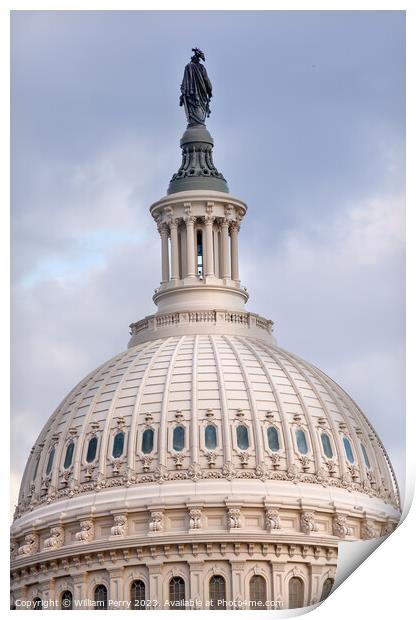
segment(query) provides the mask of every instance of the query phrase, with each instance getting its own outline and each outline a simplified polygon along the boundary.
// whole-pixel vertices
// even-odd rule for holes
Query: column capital
[[[179,223],[179,218],[170,217],[169,221],[168,222],[170,229],[175,228],[177,228]]]
[[[157,229],[159,233],[162,236],[164,234],[168,235],[169,231],[169,227],[167,222],[163,221],[158,221],[157,225]]]

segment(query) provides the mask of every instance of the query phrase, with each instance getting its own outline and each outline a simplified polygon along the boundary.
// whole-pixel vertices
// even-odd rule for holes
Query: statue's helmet
[[[191,49],[194,52],[195,56],[201,59],[205,62],[205,56],[203,52],[203,51],[196,47]]]

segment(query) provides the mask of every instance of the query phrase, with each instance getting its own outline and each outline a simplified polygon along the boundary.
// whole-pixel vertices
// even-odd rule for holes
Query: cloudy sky
[[[209,128],[215,139],[215,163],[227,178],[231,192],[248,203],[249,210],[240,233],[241,276],[251,295],[248,307],[274,320],[278,343],[323,369],[349,392],[371,419],[389,452],[401,485],[404,481],[404,12],[45,12],[13,12],[12,18],[12,485],[15,496],[28,453],[44,423],[68,391],[89,371],[127,346],[129,323],[153,312],[152,292],[159,283],[159,238],[147,207],[165,193],[170,177],[180,164],[179,140],[185,125],[183,109],[178,107],[179,85],[193,45],[203,49],[214,92]]]

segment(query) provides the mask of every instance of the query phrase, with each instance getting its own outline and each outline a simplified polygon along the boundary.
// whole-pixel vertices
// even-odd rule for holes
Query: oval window
[[[280,447],[279,444],[279,438],[277,429],[273,426],[269,426],[267,430],[267,436],[269,449],[274,452],[278,451]]]
[[[71,466],[73,457],[74,447],[74,443],[72,440],[68,445],[66,451],[64,463],[64,468],[67,469]]]
[[[142,439],[142,444],[141,449],[144,454],[148,454],[152,452],[154,443],[154,430],[150,428],[148,428],[143,432]]]
[[[174,450],[177,451],[181,451],[184,449],[185,439],[185,428],[182,426],[178,426],[174,428],[173,432],[172,445]]]
[[[244,425],[239,425],[236,430],[237,436],[237,443],[238,447],[242,450],[247,450],[249,446],[249,441],[248,430],[246,426]]]
[[[349,439],[347,437],[343,437],[343,442],[345,453],[347,458],[350,463],[354,463],[354,457]]]
[[[205,446],[206,448],[211,450],[216,448],[217,446],[217,431],[216,426],[212,425],[207,425],[205,429]]]
[[[48,463],[47,461],[46,475],[49,475],[51,471],[53,463],[55,452],[55,448],[52,448],[49,454]]]
[[[300,429],[299,428],[296,432],[296,440],[298,449],[301,454],[306,454],[308,451],[308,447],[306,437],[304,431]]]
[[[361,444],[361,448],[366,466],[369,470],[371,467],[367,452],[363,444]]]
[[[124,444],[124,432],[120,432],[115,435],[113,443],[113,447],[112,454],[113,458],[118,458],[123,454]]]
[[[86,461],[89,463],[93,462],[96,456],[98,441],[97,437],[93,436],[89,441],[86,458]]]
[[[333,456],[333,452],[329,436],[325,433],[321,434],[321,441],[324,453],[327,458],[331,459]]]

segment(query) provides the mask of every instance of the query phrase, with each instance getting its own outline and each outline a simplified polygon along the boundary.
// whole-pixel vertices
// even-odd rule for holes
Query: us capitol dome
[[[164,197],[149,207],[161,239],[161,282],[153,297],[157,312],[131,324],[128,348],[91,372],[67,395],[49,419],[32,448],[25,469],[11,533],[12,606],[16,608],[143,608],[280,609],[312,605],[328,595],[335,580],[338,542],[376,538],[391,533],[401,517],[398,488],[389,458],[371,423],[346,392],[318,368],[276,345],[272,321],[245,309],[248,293],[239,281],[238,234],[248,207],[230,193],[224,176],[215,167],[212,154],[213,140],[205,125],[212,89],[198,48],[185,70],[181,98],[189,124],[181,140],[182,162]]]

